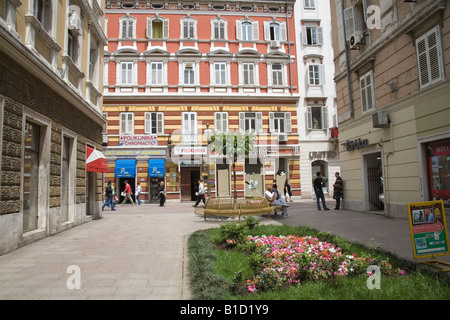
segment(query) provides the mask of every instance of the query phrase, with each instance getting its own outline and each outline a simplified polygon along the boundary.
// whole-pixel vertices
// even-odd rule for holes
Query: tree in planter
[[[234,185],[234,199],[237,199],[236,172],[236,163],[238,159],[242,159],[249,155],[249,153],[255,150],[256,135],[253,132],[247,131],[244,133],[238,132],[216,133],[212,136],[211,149],[218,155],[224,155],[227,159],[227,163],[231,161],[233,169]]]

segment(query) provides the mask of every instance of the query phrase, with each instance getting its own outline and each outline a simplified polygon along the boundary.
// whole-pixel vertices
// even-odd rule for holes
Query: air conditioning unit
[[[270,41],[270,48],[275,49],[281,48],[280,47],[280,41]]]
[[[388,115],[386,111],[379,111],[373,114],[372,113],[373,127],[376,128],[384,128],[389,127],[390,123]]]
[[[288,140],[288,135],[286,134],[279,134],[278,137],[278,141],[281,142],[287,142]]]
[[[69,9],[68,28],[68,29],[80,32],[81,30],[81,25],[80,10],[78,6],[70,6]]]
[[[363,33],[364,32],[358,31],[354,33],[353,33],[349,40],[349,43],[350,49],[356,49],[358,50],[361,45],[365,45],[365,37]]]

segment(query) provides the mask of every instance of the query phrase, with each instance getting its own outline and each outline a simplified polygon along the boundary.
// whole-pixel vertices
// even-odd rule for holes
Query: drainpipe
[[[291,53],[290,34],[289,27],[289,23],[288,4],[288,0],[286,0],[286,18],[287,34],[288,46],[289,64],[289,69],[290,87],[290,91],[291,95],[293,95],[292,76],[292,70]]]
[[[344,0],[341,0],[342,12],[343,25],[344,35],[346,62],[347,76],[348,90],[350,106],[350,114],[351,118],[354,118],[354,109],[353,98],[351,81],[350,68],[350,59],[349,50],[347,42],[347,33],[346,29],[345,12]]]

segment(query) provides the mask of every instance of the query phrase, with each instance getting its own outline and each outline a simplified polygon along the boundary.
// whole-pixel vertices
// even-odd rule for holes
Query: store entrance
[[[150,179],[149,177],[149,202],[152,203],[159,203],[160,199],[159,194],[159,187],[162,180],[163,182],[164,178],[151,177]]]
[[[367,184],[366,192],[368,203],[368,210],[371,211],[384,210],[385,205],[384,202],[383,170],[382,163],[382,157],[381,153],[375,153],[373,154],[365,155],[364,158],[366,168]]]
[[[180,173],[181,181],[181,201],[193,201],[197,199],[195,194],[198,190],[198,184],[197,182],[200,177],[200,167],[182,167]]]
[[[132,198],[135,203],[135,200],[136,202],[134,192],[135,194],[135,178],[118,178],[117,188],[115,189],[119,189],[117,192],[118,197],[119,199],[119,203],[121,203],[124,201],[125,197],[122,196],[121,193],[124,192],[125,188],[125,180],[126,182],[127,180],[130,185],[132,192]]]

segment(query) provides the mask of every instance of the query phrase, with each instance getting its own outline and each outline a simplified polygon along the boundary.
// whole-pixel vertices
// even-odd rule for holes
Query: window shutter
[[[157,115],[157,134],[160,135],[164,134],[164,114],[162,112],[158,112]]]
[[[262,114],[262,112],[257,112],[256,115],[256,132],[260,133],[261,132],[263,131]]]
[[[245,112],[240,112],[239,115],[239,128],[240,132],[245,132]]]
[[[346,27],[346,40],[348,41],[355,31],[354,16],[354,10],[353,6],[350,7],[345,9],[344,12],[345,21]]]
[[[274,124],[274,112],[269,112],[269,132],[272,133],[275,131]]]
[[[325,64],[324,66],[323,64],[319,66],[319,78],[320,76],[319,83],[321,85],[325,85]]]
[[[328,110],[327,106],[324,106],[320,109],[322,109],[322,123],[323,121],[322,128],[324,129],[328,129],[329,125],[328,127]]]
[[[124,19],[121,21],[122,25],[122,38],[126,38],[127,34],[127,21],[128,20]]]
[[[270,32],[269,23],[268,21],[264,21],[264,39],[265,41],[269,41],[271,40],[270,37]]]
[[[163,21],[163,38],[167,39],[168,37],[169,39],[169,20],[165,19]]]
[[[253,22],[253,35],[252,40],[257,41],[259,40],[259,25],[258,21],[254,21],[256,22]]]
[[[223,131],[221,132],[227,132],[228,130],[228,114],[227,112],[223,112],[222,115],[222,129]]]
[[[361,104],[363,113],[365,113],[367,110],[367,103],[366,88],[366,84],[365,77],[361,77],[360,82],[361,100]]]
[[[221,121],[221,117],[219,112],[216,112],[215,115],[215,121],[214,125],[215,131],[220,132],[222,132]]]
[[[307,29],[307,27],[303,26],[302,29],[301,36],[303,45],[308,45]]]
[[[281,22],[281,31],[280,29],[281,35],[281,41],[287,41],[287,37],[286,24],[284,21],[282,24]]]
[[[147,38],[152,38],[152,23],[154,21],[148,18],[147,19],[147,29],[146,34]]]
[[[241,21],[237,21],[236,24],[236,39],[238,40],[242,40],[242,30]]]
[[[291,114],[290,112],[286,112],[285,115],[285,132],[292,132],[292,127]]]
[[[312,112],[311,107],[307,107],[306,115],[305,120],[306,118],[306,126],[308,130],[312,130],[313,126],[312,125]]]
[[[133,132],[133,115],[132,113],[128,113],[127,128],[127,132],[128,134],[132,134]]]
[[[318,27],[317,30],[317,45],[323,45],[323,29],[322,27]]]
[[[126,130],[126,114],[122,113],[121,112],[120,119],[120,134],[124,134]]]
[[[429,54],[430,72],[431,82],[435,83],[434,82],[441,79],[441,62],[440,51],[441,53],[440,44],[440,37],[439,30],[436,26],[436,29],[431,32],[427,37]]]
[[[151,114],[150,112],[146,112],[145,115],[145,133],[147,134],[151,133]]]

